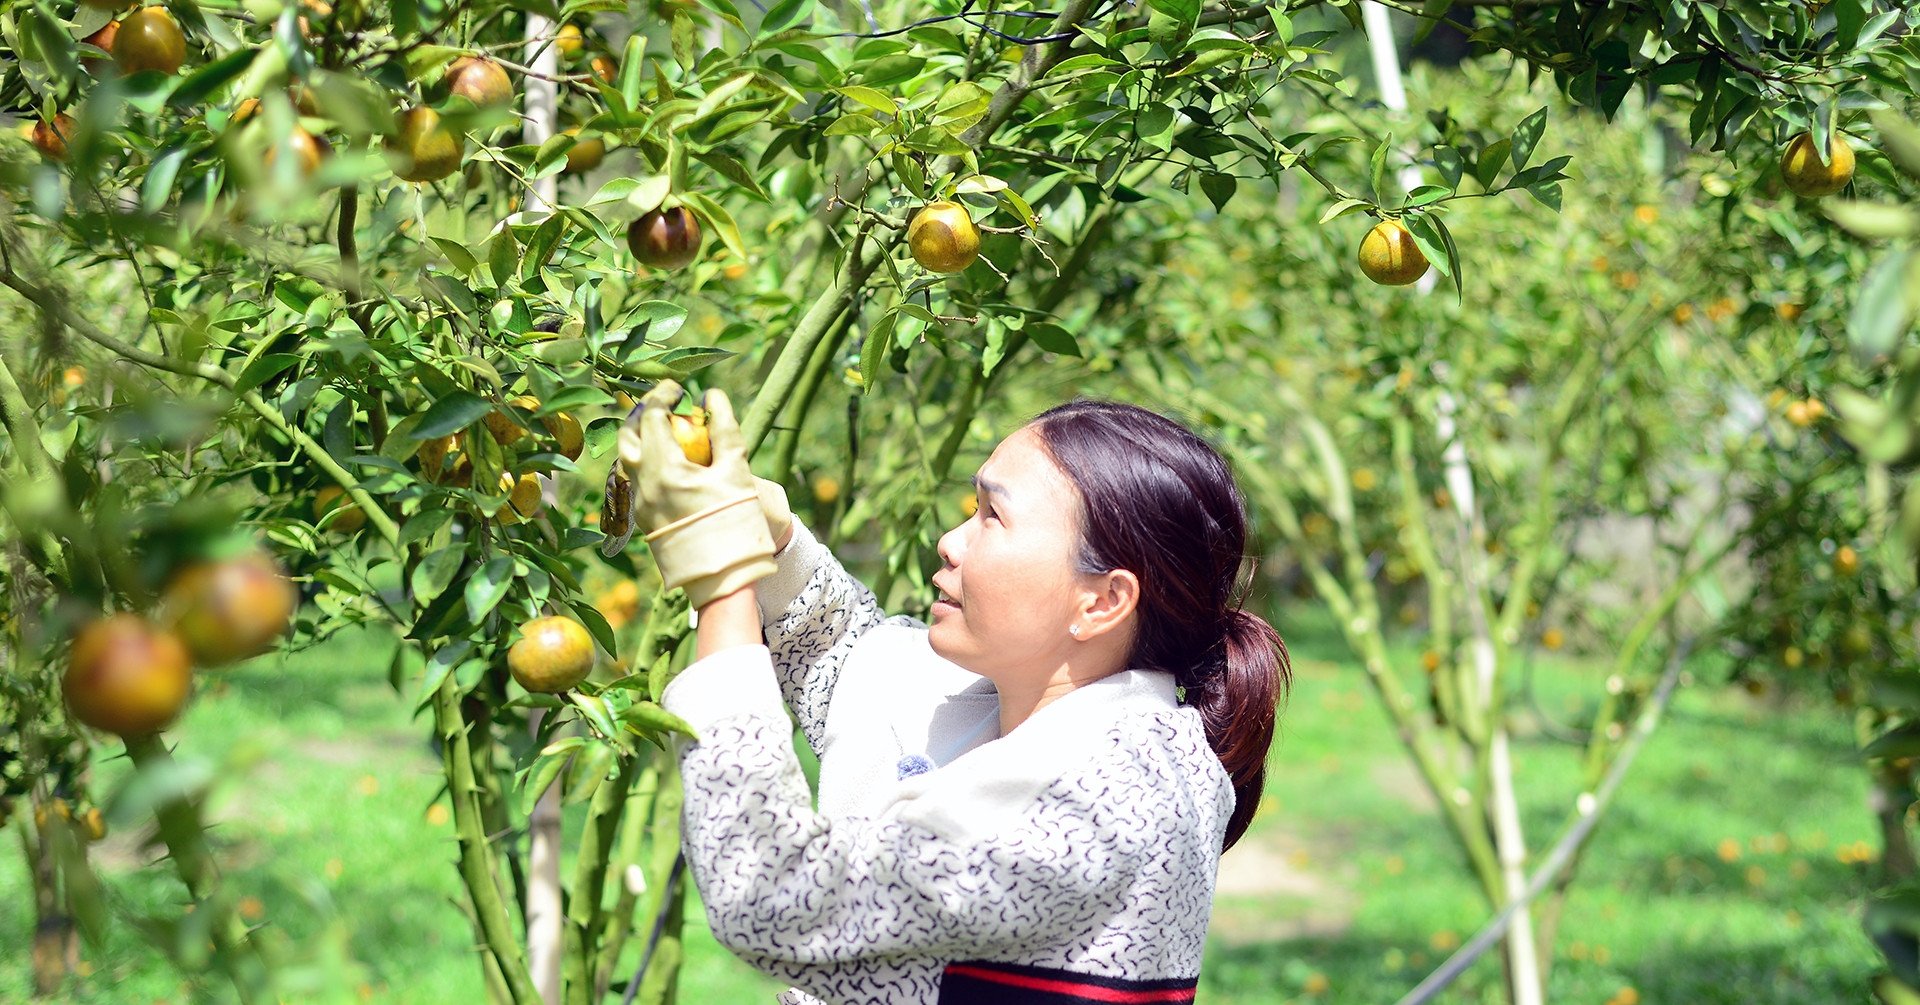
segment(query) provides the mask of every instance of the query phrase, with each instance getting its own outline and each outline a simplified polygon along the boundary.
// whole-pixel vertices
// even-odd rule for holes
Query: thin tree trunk
[[[561,1001],[565,938],[561,868],[562,780],[556,779],[535,805],[529,820],[529,854],[525,913],[530,976],[546,1005],[557,1005]],[[523,134],[525,142],[537,147],[556,133],[558,96],[554,77],[558,70],[557,47],[552,43],[559,25],[543,16],[530,13],[526,25],[526,63],[538,74],[525,77]],[[549,211],[555,203],[556,183],[553,174],[534,181],[526,203],[531,212]],[[544,710],[533,709],[528,726],[537,737],[544,715]],[[554,481],[543,475],[543,492],[551,498]]]

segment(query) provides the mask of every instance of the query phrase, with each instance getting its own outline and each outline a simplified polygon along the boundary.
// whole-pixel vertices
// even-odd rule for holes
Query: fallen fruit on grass
[[[508,653],[508,665],[513,678],[530,692],[555,693],[570,689],[584,680],[593,667],[595,656],[594,644],[585,627],[573,619],[561,616],[548,616],[535,619],[522,627],[522,637],[511,646]]]
[[[963,271],[978,257],[980,244],[979,234],[965,207],[957,203],[943,200],[928,204],[915,215],[908,225],[908,243],[913,256],[921,266],[933,272],[952,273]]]
[[[124,613],[99,618],[87,624],[75,635],[69,653],[69,666],[62,680],[62,693],[73,716],[86,725],[122,736],[144,736],[164,728],[180,713],[190,693],[190,666],[187,648],[176,635],[156,627],[138,615]]]
[[[1359,253],[1360,266],[1364,274],[1376,284],[1398,286],[1414,283],[1425,274],[1429,266],[1428,260],[1417,246],[1405,225],[1397,220],[1385,220],[1373,227],[1364,238]]]

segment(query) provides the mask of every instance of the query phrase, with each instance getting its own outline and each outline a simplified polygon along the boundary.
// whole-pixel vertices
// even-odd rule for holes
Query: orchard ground
[[[1798,1003],[1864,1001],[1878,960],[1857,922],[1875,837],[1848,724],[1829,702],[1776,700],[1703,683],[1681,690],[1665,724],[1646,746],[1586,856],[1558,935],[1548,1000],[1558,1003]],[[367,966],[365,997],[421,1005],[475,1002],[482,992],[454,863],[453,833],[434,754],[384,679],[391,643],[372,633],[344,635],[308,652],[263,658],[202,683],[203,693],[170,736],[181,756],[237,765],[249,784],[218,787],[210,813],[244,918],[310,931],[351,919],[348,952]],[[1295,652],[1296,688],[1275,748],[1268,799],[1246,841],[1225,857],[1200,1000],[1216,1003],[1393,1002],[1479,926],[1487,916],[1423,790],[1332,625],[1317,608],[1293,607],[1277,619]],[[88,947],[74,1003],[187,1001],[179,976],[128,925],[115,923],[105,947]],[[1542,845],[1558,831],[1578,778],[1573,750],[1532,731],[1519,743],[1529,838]],[[681,1002],[767,1002],[778,989],[715,944],[691,912]],[[183,893],[172,869],[146,865],[138,833],[114,833],[96,851],[117,911],[176,910]],[[1540,706],[1568,724],[1583,720],[1568,696],[1591,693],[1603,662],[1558,654],[1539,668]],[[23,946],[33,924],[26,875],[18,866],[0,873],[0,944]],[[1486,957],[1443,1002],[1499,1001],[1498,955]],[[0,1002],[25,999],[30,980],[25,953],[0,953]],[[104,794],[127,766],[118,758],[99,766]],[[1397,664],[1418,668],[1417,652],[1401,650]]]

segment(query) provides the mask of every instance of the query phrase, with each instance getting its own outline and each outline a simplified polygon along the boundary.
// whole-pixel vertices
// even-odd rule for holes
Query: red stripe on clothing
[[[968,977],[1040,991],[1069,995],[1093,1001],[1113,1003],[1120,1005],[1143,1005],[1147,1003],[1182,1003],[1194,1001],[1196,992],[1194,988],[1132,991],[1007,973],[951,963],[946,969],[948,973],[957,973]]]

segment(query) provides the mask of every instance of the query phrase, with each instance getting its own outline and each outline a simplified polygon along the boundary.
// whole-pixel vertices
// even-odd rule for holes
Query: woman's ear
[[[1117,569],[1094,576],[1088,576],[1089,588],[1083,595],[1077,620],[1080,628],[1075,637],[1081,641],[1087,641],[1124,628],[1137,608],[1140,598],[1140,584],[1137,576],[1129,570]]]

